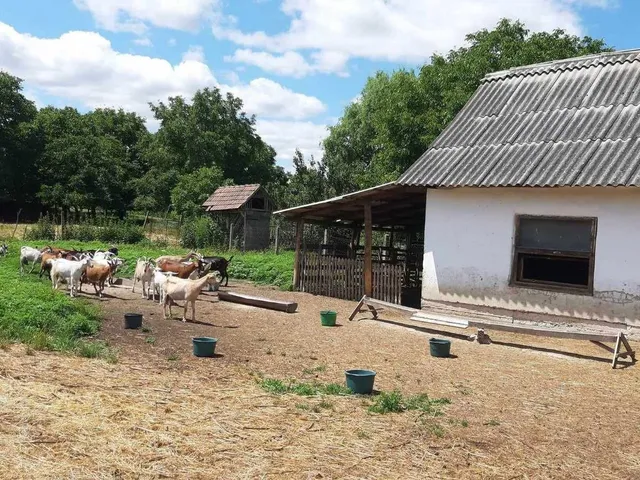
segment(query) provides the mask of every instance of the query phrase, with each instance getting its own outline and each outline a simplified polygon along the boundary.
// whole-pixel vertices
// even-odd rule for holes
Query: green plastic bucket
[[[356,394],[372,394],[376,372],[371,370],[355,369],[345,371],[346,377],[346,382],[347,388]]]
[[[193,354],[198,357],[214,357],[215,348],[217,343],[217,338],[203,337],[196,337],[192,339],[193,345]]]
[[[441,358],[445,358],[450,356],[451,341],[449,340],[435,338],[431,338],[429,342],[430,348],[430,352],[431,356]]]
[[[336,324],[337,312],[329,310],[324,310],[326,311],[321,311],[320,314],[321,322],[322,326],[335,326]]]

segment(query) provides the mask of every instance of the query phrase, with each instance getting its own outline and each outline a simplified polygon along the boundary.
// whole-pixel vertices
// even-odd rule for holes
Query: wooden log
[[[297,309],[298,304],[294,302],[282,301],[231,292],[221,291],[218,294],[220,300],[263,308],[286,312],[287,313],[294,313]]]

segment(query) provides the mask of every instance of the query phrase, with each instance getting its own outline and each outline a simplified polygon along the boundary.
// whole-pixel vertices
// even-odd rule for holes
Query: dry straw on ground
[[[120,349],[118,364],[38,352],[30,356],[21,345],[0,353],[0,478],[187,478],[191,479],[314,478],[422,479],[427,478],[529,478],[640,479],[640,452],[634,440],[638,433],[640,375],[637,367],[612,371],[601,351],[589,343],[502,334],[493,337],[519,346],[534,345],[538,350],[502,345],[481,345],[454,338],[454,358],[444,360],[428,357],[428,332],[367,320],[350,323],[345,320],[354,303],[301,294],[284,293],[235,284],[234,290],[298,300],[301,312],[292,315],[213,301],[198,302],[198,325],[161,319],[160,308],[119,287],[102,303],[108,316],[102,336]],[[302,381],[344,382],[344,368],[370,367],[377,371],[376,388],[385,391],[397,389],[408,395],[423,392],[452,400],[441,418],[422,417],[416,412],[381,415],[368,413],[369,399],[329,396],[322,398],[270,394],[261,389],[256,377],[296,378]],[[218,359],[197,359],[190,355],[190,337],[204,334],[219,337]],[[144,313],[148,332],[123,331],[121,314],[134,308]],[[330,307],[338,310],[340,328],[321,328],[318,311]],[[404,321],[385,312],[384,317],[394,322]]]

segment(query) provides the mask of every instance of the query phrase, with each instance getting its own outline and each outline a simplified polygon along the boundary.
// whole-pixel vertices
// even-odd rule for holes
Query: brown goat
[[[56,253],[44,252],[41,257],[41,268],[39,273],[39,277],[42,277],[43,273],[51,271],[51,265],[50,261],[61,257],[61,253]]]
[[[200,271],[202,266],[201,262],[198,260],[194,262],[185,263],[166,260],[163,260],[159,262],[158,261],[157,266],[161,271],[175,273],[178,278],[186,279],[189,278],[192,273],[196,271]]]
[[[105,284],[111,273],[111,265],[91,264],[85,271],[80,280],[80,291],[81,291],[83,283],[89,283],[93,285],[97,295],[102,298]]]

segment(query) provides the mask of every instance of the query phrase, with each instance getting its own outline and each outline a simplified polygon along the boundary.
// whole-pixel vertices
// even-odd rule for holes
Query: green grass
[[[326,371],[326,365],[319,365],[319,366],[308,368],[303,369],[303,374],[308,375],[309,375]]]
[[[443,415],[441,407],[450,403],[450,400],[445,398],[439,399],[431,399],[425,394],[407,397],[403,396],[401,392],[395,390],[391,392],[383,392],[376,396],[374,402],[369,408],[369,412],[382,414],[391,413],[397,413],[412,410],[416,410],[431,416],[439,416]]]
[[[258,284],[275,286],[282,290],[293,290],[293,273],[294,253],[287,250],[277,255],[272,252],[250,252],[244,253],[236,251],[228,252],[216,252],[206,249],[200,252],[210,256],[218,255],[226,258],[233,257],[228,269],[229,276],[233,278],[248,280]],[[162,255],[184,255],[189,249],[177,247],[159,247],[150,242],[145,242],[134,245],[118,245],[119,251],[119,256],[126,261],[120,269],[118,275],[129,279],[133,275],[137,258],[149,257],[154,259]],[[48,244],[54,245],[62,248],[89,249],[103,249],[109,246],[99,242],[55,241],[25,241],[19,242],[8,242],[11,258],[19,257],[19,251],[22,244],[41,248]]]
[[[267,378],[259,381],[260,386],[267,392],[277,394],[285,394],[290,393],[302,396],[330,395],[345,396],[351,394],[350,390],[344,386],[334,383],[324,384],[316,382],[312,383],[300,382],[293,380],[287,382],[277,379],[271,379]]]
[[[82,299],[71,299],[64,289],[53,291],[50,280],[40,279],[34,274],[21,276],[19,272],[19,245],[12,243],[8,257],[0,258],[0,344],[19,342],[26,344],[30,350],[47,350],[73,353],[90,358],[102,357],[113,360],[114,354],[105,343],[87,341],[86,338],[97,334],[101,323],[101,313],[98,307]]]

